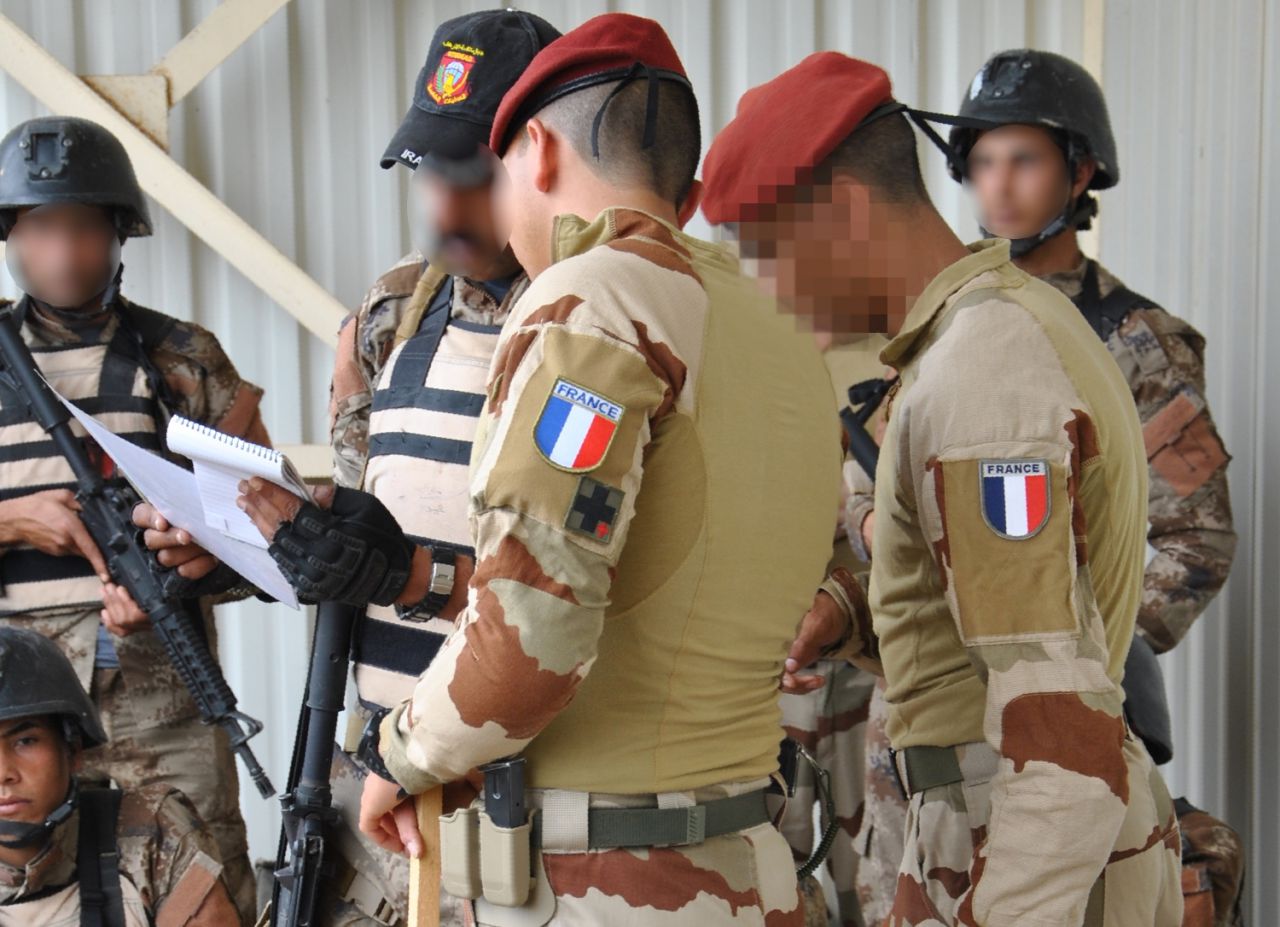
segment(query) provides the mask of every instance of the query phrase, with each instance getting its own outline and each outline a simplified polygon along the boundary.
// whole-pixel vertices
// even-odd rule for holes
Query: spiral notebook
[[[237,506],[240,482],[256,475],[305,499],[311,498],[307,487],[292,462],[279,451],[238,438],[180,416],[173,416],[166,431],[169,449],[192,460],[197,488],[207,524],[226,535],[261,548],[267,548],[267,543],[248,515]]]

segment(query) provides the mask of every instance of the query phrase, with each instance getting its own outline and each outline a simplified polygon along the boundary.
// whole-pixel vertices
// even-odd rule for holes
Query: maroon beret
[[[500,103],[491,129],[490,148],[501,156],[519,128],[538,111],[558,98],[586,88],[641,75],[636,71],[643,68],[651,79],[672,80],[690,86],[683,65],[667,34],[656,21],[628,14],[611,13],[596,16],[544,47],[534,58]]]
[[[805,173],[828,157],[862,122],[893,99],[888,74],[876,65],[836,52],[827,51],[810,54],[796,66],[742,95],[735,116],[715,138],[704,161],[702,210],[711,223],[737,222],[746,217],[751,207],[776,203],[779,189],[802,183]]]

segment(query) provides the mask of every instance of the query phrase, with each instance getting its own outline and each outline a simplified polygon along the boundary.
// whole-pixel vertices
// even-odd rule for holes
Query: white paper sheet
[[[264,592],[295,609],[299,607],[295,592],[266,550],[226,536],[207,524],[194,475],[175,464],[116,435],[59,395],[73,415],[118,466],[138,492],[174,526],[186,530],[197,543]]]

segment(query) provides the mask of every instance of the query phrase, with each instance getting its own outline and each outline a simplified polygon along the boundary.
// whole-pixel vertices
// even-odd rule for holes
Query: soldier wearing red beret
[[[819,53],[750,94],[707,154],[704,209],[713,222],[729,223],[783,302],[816,327],[891,335],[880,358],[899,373],[876,471],[869,604],[857,586],[824,585],[790,654],[787,683],[820,652],[876,657],[882,663],[895,765],[909,802],[904,854],[889,923],[895,925],[1178,925],[1181,921],[1177,824],[1169,796],[1142,743],[1124,726],[1120,680],[1141,596],[1145,548],[1146,464],[1140,425],[1122,375],[1091,328],[1060,292],[1014,267],[1004,239],[962,245],[930,202],[919,172],[914,134],[883,70],[837,53]]]
[[[471,514],[476,560],[467,609],[407,702],[380,726],[378,753],[398,785],[411,795],[507,757],[488,770],[483,808],[457,813],[441,828],[445,889],[474,899],[482,924],[800,924],[802,913],[790,850],[772,822],[766,793],[778,765],[777,681],[798,616],[808,607],[830,550],[830,516],[838,496],[840,449],[826,374],[809,340],[741,275],[731,252],[681,232],[700,195],[694,176],[701,147],[697,106],[679,57],[662,29],[651,20],[617,14],[594,18],[541,51],[501,103],[489,141],[510,175],[503,198],[514,253],[533,280],[500,334],[472,459]],[[396,841],[413,813],[372,776],[366,787],[361,826]]]

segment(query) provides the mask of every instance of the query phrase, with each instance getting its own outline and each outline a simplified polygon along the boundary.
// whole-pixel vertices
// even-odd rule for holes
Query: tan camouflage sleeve
[[[128,874],[137,876],[139,868],[145,871],[138,888],[143,889],[159,927],[193,924],[234,923],[235,913],[221,878],[222,870],[216,842],[205,828],[190,800],[179,791],[157,786],[127,791],[121,806],[120,830],[121,867]],[[222,912],[223,918],[209,916]],[[234,920],[224,919],[229,914]]]
[[[243,379],[213,333],[193,323],[179,322],[153,354],[153,358],[177,400],[179,414],[260,444],[270,444],[270,438],[261,415],[260,406],[263,389]]]
[[[195,323],[179,322],[153,354],[153,359],[177,400],[176,413],[255,443],[270,446],[272,441],[261,414],[260,406],[263,390],[242,378],[215,335]],[[238,586],[226,593],[207,598],[205,603],[220,604],[245,597],[247,587]],[[131,645],[127,641],[119,645],[127,650]]]
[[[828,659],[846,660],[878,676],[884,676],[884,670],[881,662],[879,641],[873,630],[872,617],[867,594],[868,577],[866,573],[855,576],[845,567],[835,567],[820,586],[820,590],[827,593],[837,604],[848,619],[848,625],[840,640],[828,647],[823,656]]]
[[[382,371],[394,347],[396,331],[419,274],[420,260],[411,255],[405,258],[375,282],[355,311],[341,323],[330,392],[329,419],[331,447],[334,453],[334,474],[337,485],[359,488],[367,458],[372,395]]]
[[[985,685],[984,738],[1001,757],[991,789],[987,838],[975,851],[969,875],[971,888],[959,907],[962,923],[994,924],[1027,923],[1026,912],[1035,911],[1039,923],[1069,923],[1084,904],[1111,851],[1126,810],[1128,788],[1120,689],[1108,675],[1108,649],[1102,619],[1080,567],[1086,562],[1079,483],[1086,468],[1100,463],[1092,426],[1047,337],[1023,310],[1002,302],[989,301],[964,314],[930,358],[930,369],[896,405],[887,441],[897,442],[897,492],[916,502],[922,532],[932,551],[958,638]],[[1010,501],[996,505],[997,491]]]
[[[472,476],[472,509],[477,561],[466,608],[455,631],[416,686],[412,699],[389,716],[382,728],[382,754],[391,773],[411,794],[460,777],[477,765],[521,751],[572,699],[595,659],[612,580],[641,489],[643,453],[655,423],[670,413],[684,385],[685,367],[668,346],[650,339],[645,325],[597,284],[590,301],[583,301],[559,265],[540,276],[519,304],[519,324],[509,321],[491,371],[489,402],[476,443],[483,449]]]
[[[1138,615],[1139,632],[1158,653],[1174,648],[1225,583],[1236,548],[1227,478],[1228,456],[1216,429],[1204,392],[1203,338],[1188,326],[1159,309],[1135,310],[1115,337],[1129,356],[1121,361],[1139,407],[1150,470],[1148,542],[1156,552],[1145,570],[1142,605]]]
[[[372,401],[372,385],[367,379],[359,359],[357,345],[358,316],[352,315],[345,319],[340,330],[330,390],[329,420],[330,440],[333,451],[335,481],[340,487],[359,488],[368,452],[368,435]]]

